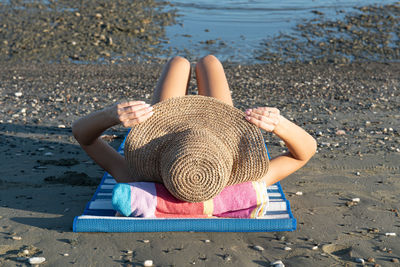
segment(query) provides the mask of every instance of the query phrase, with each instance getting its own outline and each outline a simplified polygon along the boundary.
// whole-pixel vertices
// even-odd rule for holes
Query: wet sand
[[[318,140],[318,152],[304,168],[282,181],[283,189],[291,203],[293,213],[298,221],[298,228],[295,232],[262,233],[72,233],[72,219],[81,213],[93,194],[103,173],[81,150],[71,133],[71,123],[77,118],[119,100],[128,99],[149,100],[161,70],[158,65],[68,65],[46,64],[0,65],[0,162],[0,266],[28,266],[23,257],[35,255],[47,258],[44,264],[51,266],[143,266],[144,260],[153,260],[155,266],[221,266],[269,266],[274,260],[282,260],[285,266],[361,266],[361,258],[367,266],[398,266],[400,257],[400,220],[399,207],[400,179],[399,164],[400,160],[399,115],[400,63],[354,63],[345,65],[325,64],[304,64],[232,66],[226,65],[226,70],[236,107],[243,109],[256,106],[277,106],[283,115],[291,119],[309,131]],[[121,141],[127,129],[116,127],[106,132],[106,138],[116,148]],[[273,156],[285,150],[276,138],[267,133],[265,137]],[[189,93],[195,93],[193,77]],[[265,250],[259,251],[253,246],[261,246]],[[359,197],[359,202],[351,200]],[[397,233],[392,236],[385,233]]]

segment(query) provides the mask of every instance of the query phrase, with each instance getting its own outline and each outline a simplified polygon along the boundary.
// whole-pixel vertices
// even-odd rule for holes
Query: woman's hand
[[[246,110],[246,116],[245,118],[252,123],[262,129],[268,132],[273,132],[278,124],[280,123],[281,118],[279,109],[271,107],[257,107],[259,108],[255,108]]]
[[[148,104],[142,101],[127,101],[129,102],[124,102],[116,104],[111,107],[113,111],[113,115],[116,120],[125,127],[130,127],[140,123],[146,120],[153,115],[153,108]]]
[[[247,120],[265,131],[272,132],[285,143],[289,151],[271,159],[270,162],[268,172],[261,180],[266,181],[267,185],[271,185],[281,180],[294,172],[306,164],[313,155],[315,154],[317,146],[314,138],[301,128],[281,115],[278,109],[269,107],[258,107],[260,108],[249,109],[245,111]]]

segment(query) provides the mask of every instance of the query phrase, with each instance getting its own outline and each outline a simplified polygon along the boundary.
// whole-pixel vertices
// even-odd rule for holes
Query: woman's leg
[[[189,81],[190,79],[190,62],[182,57],[177,56],[170,59],[165,66],[162,73],[154,92],[152,101],[152,105],[156,103],[173,97],[177,97],[186,95]]]
[[[233,106],[232,98],[227,80],[224,71],[223,67],[221,63],[214,55],[209,55],[199,60],[199,61],[196,65],[196,76],[198,87],[198,94],[201,95],[214,97],[228,104]]]

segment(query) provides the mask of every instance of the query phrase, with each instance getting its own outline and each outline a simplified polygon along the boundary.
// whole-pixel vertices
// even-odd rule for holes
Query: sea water
[[[258,48],[263,40],[282,34],[291,34],[295,25],[305,20],[316,19],[337,19],[358,7],[376,4],[380,5],[397,3],[398,1],[383,0],[379,1],[375,0],[286,0],[282,1],[270,0],[170,0],[181,16],[177,21],[181,22],[166,29],[169,42],[166,46],[179,51],[185,51],[195,58],[210,53],[214,54],[224,61],[238,61],[242,62],[252,58],[254,50]]]

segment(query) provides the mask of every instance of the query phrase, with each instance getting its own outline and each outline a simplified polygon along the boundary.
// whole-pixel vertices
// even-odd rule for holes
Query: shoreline
[[[285,266],[362,266],[355,261],[362,258],[368,266],[396,266],[400,256],[399,174],[400,150],[399,108],[400,98],[400,63],[379,63],[368,62],[339,65],[329,64],[300,64],[226,65],[226,73],[232,92],[235,106],[242,110],[248,107],[266,105],[279,107],[283,115],[301,125],[318,140],[318,152],[305,167],[281,182],[298,224],[295,232],[242,233],[72,233],[72,218],[81,214],[104,172],[88,158],[72,137],[70,126],[75,119],[99,108],[127,98],[149,101],[161,68],[151,64],[131,65],[18,64],[0,66],[0,144],[2,168],[0,173],[0,266],[16,266],[25,264],[20,258],[24,249],[37,256],[45,257],[49,266],[83,265],[108,266],[142,266],[145,260],[153,260],[155,266],[185,266],[189,265],[212,266],[228,264],[232,266],[267,266],[275,260],[282,260]],[[127,129],[115,127],[106,132],[108,141],[116,148],[121,141]],[[275,155],[285,149],[274,136],[264,135],[271,154]],[[195,93],[194,75],[188,93]],[[361,198],[359,203],[349,203],[353,198]],[[264,251],[255,250],[253,246],[262,246]],[[394,231],[398,236],[386,236]]]
[[[162,58],[167,58],[175,54],[180,54],[192,60],[211,53],[226,61],[263,63],[301,61],[313,62],[346,63],[355,60],[394,62],[400,62],[399,33],[400,2],[372,4],[337,11],[336,17],[325,15],[323,9],[311,10],[311,16],[295,24],[289,33],[271,34],[260,29],[256,34],[258,41],[247,40],[241,36],[229,41],[225,40],[222,33],[217,35],[209,29],[198,29],[199,36],[186,33],[185,21],[179,21],[180,17],[176,9],[166,2],[147,0],[138,3],[125,0],[116,0],[111,3],[104,4],[94,1],[87,5],[81,5],[75,1],[57,1],[53,2],[39,1],[33,4],[28,2],[16,2],[0,4],[0,13],[3,14],[0,27],[0,60],[7,63],[18,62],[34,62],[109,63],[134,61],[138,58],[157,62]],[[179,27],[177,38],[167,36],[168,27]]]

